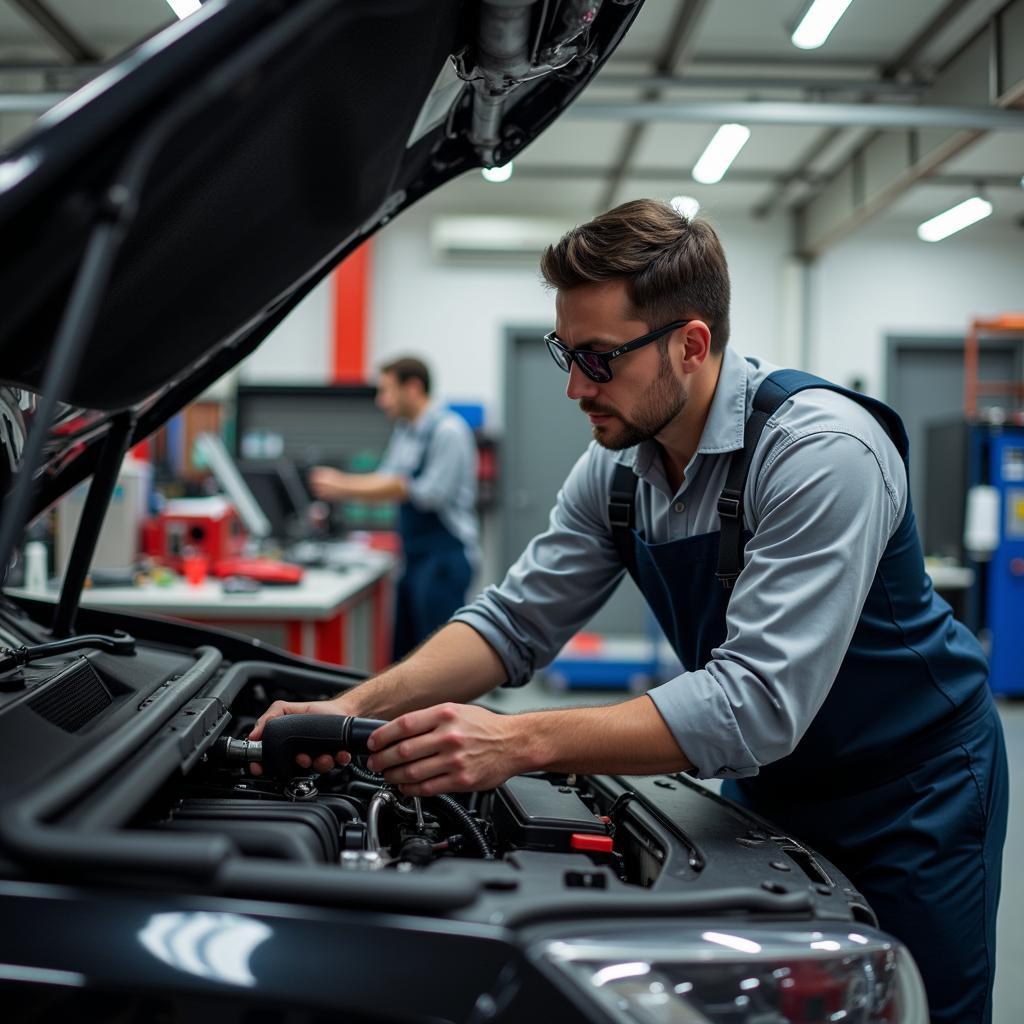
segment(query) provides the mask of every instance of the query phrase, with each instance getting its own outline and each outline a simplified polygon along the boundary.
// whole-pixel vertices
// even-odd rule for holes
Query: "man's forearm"
[[[368,717],[392,719],[406,712],[446,702],[465,703],[478,697],[504,682],[506,678],[504,666],[493,648],[470,626],[457,622],[445,626],[407,658],[378,676],[336,698],[339,707],[346,713]]]
[[[652,700],[647,695],[638,698],[610,706],[531,712],[515,716],[515,730],[520,736],[527,762],[519,770],[546,770],[564,772],[646,774],[685,771],[694,766],[680,749]]]
[[[343,496],[348,499],[378,501],[404,501],[408,496],[408,487],[404,478],[386,473],[376,473],[358,474],[348,473],[344,475]]]

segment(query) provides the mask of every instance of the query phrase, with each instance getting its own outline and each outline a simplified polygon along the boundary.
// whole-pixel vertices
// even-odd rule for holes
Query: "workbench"
[[[361,553],[358,560],[332,569],[306,569],[301,583],[288,586],[265,585],[254,593],[225,593],[221,581],[210,577],[195,586],[180,579],[168,585],[145,583],[139,586],[88,588],[82,592],[82,607],[157,615],[221,628],[255,637],[296,654],[333,664],[369,671],[379,671],[391,663],[392,573],[397,559],[390,553],[372,550]],[[53,589],[44,593],[12,588],[7,592],[14,596],[57,600]]]

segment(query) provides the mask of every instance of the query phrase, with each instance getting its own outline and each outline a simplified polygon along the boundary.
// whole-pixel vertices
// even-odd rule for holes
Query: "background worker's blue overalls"
[[[392,659],[397,662],[451,617],[465,602],[472,572],[463,544],[444,524],[436,511],[417,509],[409,500],[399,505],[399,529],[404,553],[404,571],[397,584]],[[422,455],[410,478],[415,479],[423,472],[437,424],[423,439]]]
[[[987,664],[978,642],[934,592],[925,571],[909,494],[905,516],[882,556],[847,653],[825,701],[793,752],[749,778],[724,782],[723,793],[782,826],[832,859],[868,898],[883,928],[907,943],[924,977],[934,1022],[990,1021],[996,915],[1007,814],[1008,776],[1002,730],[987,684]],[[618,548],[686,670],[701,669],[726,637],[726,609],[733,580],[743,566],[743,488],[756,444],[767,418],[792,394],[810,387],[841,392],[868,409],[886,429],[906,464],[909,444],[900,418],[884,404],[798,371],[781,370],[764,379],[755,397],[741,452],[735,454],[719,505],[723,531],[650,545],[631,526],[636,479],[630,466],[617,468],[609,509]]]

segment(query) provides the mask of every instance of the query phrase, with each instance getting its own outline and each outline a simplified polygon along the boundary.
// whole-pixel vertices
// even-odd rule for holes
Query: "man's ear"
[[[686,375],[697,372],[711,354],[711,330],[704,320],[694,319],[675,332],[672,340],[679,366]]]

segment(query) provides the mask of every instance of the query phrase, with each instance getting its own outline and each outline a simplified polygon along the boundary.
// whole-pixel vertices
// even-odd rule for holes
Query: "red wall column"
[[[370,299],[370,268],[372,245],[369,240],[351,253],[334,272],[334,334],[329,384],[363,384],[367,382],[368,314]]]

